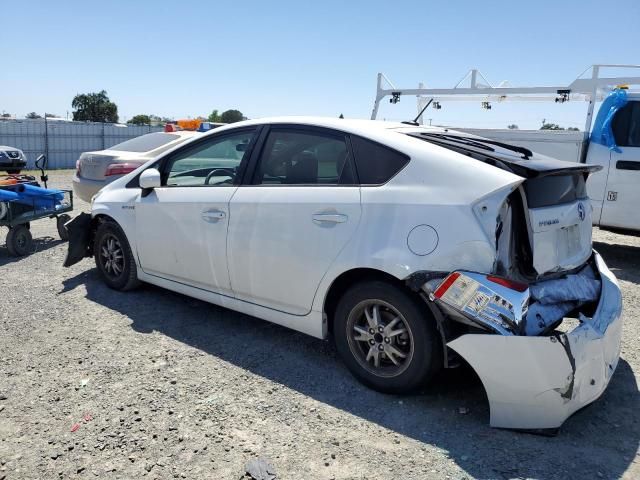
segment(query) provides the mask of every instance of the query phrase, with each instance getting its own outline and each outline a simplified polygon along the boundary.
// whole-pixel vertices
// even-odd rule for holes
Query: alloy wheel
[[[119,239],[114,234],[108,234],[104,236],[100,249],[100,260],[104,271],[109,277],[116,278],[121,275],[125,267],[125,262],[124,253]]]
[[[346,324],[348,341],[350,350],[362,367],[375,375],[383,377],[394,377],[403,373],[410,364],[414,353],[414,346],[413,335],[408,323],[404,317],[398,310],[388,303],[377,299],[370,299],[362,302],[355,306],[350,313]]]

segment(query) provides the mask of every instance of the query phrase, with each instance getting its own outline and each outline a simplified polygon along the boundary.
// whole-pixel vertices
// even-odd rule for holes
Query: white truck
[[[628,89],[632,85],[640,85],[640,77],[626,76],[601,76],[602,69],[640,69],[640,65],[592,65],[568,86],[526,87],[513,87],[503,84],[494,87],[490,85],[478,70],[472,69],[454,88],[442,89],[424,88],[422,84],[418,88],[402,89],[394,87],[383,74],[378,74],[378,85],[376,98],[371,118],[376,119],[381,100],[388,96],[392,104],[398,103],[403,95],[416,96],[418,103],[418,115],[413,122],[422,125],[422,114],[429,105],[440,108],[440,101],[481,101],[483,107],[491,109],[491,102],[516,101],[550,101],[561,103],[571,100],[589,101],[584,131],[548,130],[508,130],[454,128],[460,131],[527,148],[541,154],[559,159],[603,166],[602,170],[590,176],[587,183],[588,194],[592,201],[594,225],[604,229],[622,231],[638,235],[640,231],[640,92]],[[593,115],[597,101],[601,103],[594,122]],[[590,78],[580,78],[590,70]],[[462,86],[469,79],[470,86]]]

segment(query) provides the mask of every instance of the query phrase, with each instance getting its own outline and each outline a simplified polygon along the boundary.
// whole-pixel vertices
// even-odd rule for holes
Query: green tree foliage
[[[25,118],[30,119],[40,119],[43,117],[35,112],[31,112],[27,114]]]
[[[222,113],[220,117],[220,121],[224,123],[232,123],[241,121],[247,119],[243,115],[239,110],[232,109],[226,111]]]
[[[142,114],[138,114],[131,118],[127,123],[137,125],[148,125],[150,124],[152,120],[150,115]]]
[[[557,124],[553,123],[543,123],[540,129],[541,130],[563,130],[565,129],[561,127]]]
[[[210,122],[214,122],[218,123],[222,122],[221,117],[217,109],[214,109],[210,115],[209,115],[207,120]]]
[[[73,112],[73,121],[79,121],[104,122],[118,123],[117,105],[109,100],[106,90],[95,93],[79,94],[75,96],[72,102],[72,106],[75,110]]]
[[[511,130],[515,130],[519,129],[518,125],[514,124],[511,124],[506,127]]]

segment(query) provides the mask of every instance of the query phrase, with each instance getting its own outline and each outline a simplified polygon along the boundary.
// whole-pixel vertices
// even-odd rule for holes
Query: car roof
[[[278,117],[268,117],[243,121],[225,125],[209,131],[205,135],[216,134],[228,130],[245,126],[286,124],[295,125],[313,126],[333,129],[358,135],[385,143],[390,141],[394,143],[395,132],[405,133],[419,131],[441,132],[447,130],[440,127],[418,126],[396,122],[391,122],[376,120],[352,119],[344,119],[333,117],[307,116],[280,116]]]

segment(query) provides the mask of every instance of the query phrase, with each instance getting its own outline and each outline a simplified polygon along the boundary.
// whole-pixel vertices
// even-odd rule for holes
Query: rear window
[[[180,138],[179,135],[165,133],[159,132],[139,136],[108,148],[110,150],[134,152],[149,152]]]
[[[567,203],[587,198],[585,175],[581,174],[575,175],[555,175],[538,178],[528,179],[524,184],[528,204],[529,208],[537,208]]]
[[[360,137],[352,136],[351,141],[354,152],[356,167],[359,179],[359,183],[365,185],[375,185],[384,184],[406,166],[410,159],[408,156],[384,146],[366,139]]]

